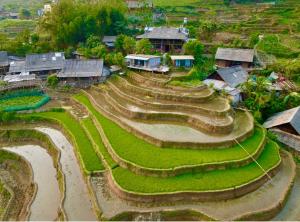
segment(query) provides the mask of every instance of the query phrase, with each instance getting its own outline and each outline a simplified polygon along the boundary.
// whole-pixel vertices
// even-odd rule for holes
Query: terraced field
[[[193,88],[170,88],[165,77],[158,75],[153,77],[146,74],[138,74],[132,73],[127,77],[116,77],[103,84],[85,91],[73,98],[89,111],[90,118],[82,120],[94,141],[98,146],[99,152],[108,171],[107,176],[110,188],[120,197],[130,200],[146,202],[158,202],[184,200],[210,200],[234,198],[256,190],[280,170],[281,160],[277,144],[267,139],[265,130],[258,126],[254,126],[253,120],[246,111],[238,110],[232,110],[226,100],[217,107],[205,105],[211,102],[224,100],[205,87]],[[162,122],[166,126],[171,126],[175,129],[191,129],[200,132],[206,143],[188,143],[188,139],[184,142],[173,138],[187,136],[179,130],[166,142],[152,134],[147,134],[147,128],[155,131],[157,122]],[[224,134],[218,133],[218,128],[222,128],[219,123],[225,123],[231,120],[230,126]],[[207,123],[199,123],[195,120],[190,121],[179,119],[183,116],[188,118],[194,115]],[[207,143],[214,138],[219,138],[219,143]],[[204,124],[204,130],[195,124]],[[139,124],[143,124],[144,128],[134,127]],[[210,111],[203,111],[203,107]]]

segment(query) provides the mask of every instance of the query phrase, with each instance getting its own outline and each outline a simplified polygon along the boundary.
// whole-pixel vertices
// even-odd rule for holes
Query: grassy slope
[[[226,149],[193,150],[189,149],[159,148],[143,140],[138,138],[120,127],[112,121],[99,114],[89,101],[84,95],[80,95],[75,98],[88,107],[88,108],[98,120],[111,144],[115,151],[119,156],[140,166],[151,168],[166,169],[186,165],[190,165],[226,161],[230,161],[247,157],[248,155],[243,149],[238,146],[234,146],[230,148]],[[264,133],[262,129],[256,128],[254,135],[242,143],[248,152],[252,154],[256,152],[258,148],[258,144],[264,139]]]
[[[256,163],[252,163],[248,165],[240,168],[235,168],[224,170],[218,170],[206,172],[204,173],[186,174],[174,177],[162,178],[152,177],[148,177],[137,175],[125,169],[119,167],[113,170],[113,175],[118,184],[125,190],[135,192],[147,194],[148,193],[158,193],[182,191],[200,191],[219,190],[234,187],[245,184],[263,175],[262,169],[258,167]],[[279,150],[275,142],[268,142],[262,154],[258,160],[259,164],[267,171],[276,165],[280,161]]]
[[[43,112],[41,113],[35,113],[22,116],[25,117],[27,116],[29,118],[36,117],[48,120],[55,120],[61,123],[64,127],[66,129],[73,135],[75,140],[76,140],[78,151],[82,159],[84,165],[87,171],[91,172],[104,170],[104,166],[103,166],[101,161],[97,155],[94,149],[92,144],[88,138],[84,130],[80,125],[75,118],[72,117],[69,113],[63,112]]]

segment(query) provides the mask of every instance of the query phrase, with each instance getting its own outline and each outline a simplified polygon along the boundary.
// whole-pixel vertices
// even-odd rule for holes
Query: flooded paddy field
[[[14,153],[26,159],[30,164],[32,168],[33,172],[33,179],[37,186],[37,190],[36,195],[30,208],[30,216],[28,219],[32,221],[43,220],[55,220],[58,216],[60,206],[60,202],[61,196],[57,179],[56,178],[56,171],[51,157],[46,150],[41,147],[33,145],[27,145],[25,146],[5,147],[3,149]]]

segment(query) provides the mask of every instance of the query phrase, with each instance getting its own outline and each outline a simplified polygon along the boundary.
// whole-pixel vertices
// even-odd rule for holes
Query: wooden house
[[[65,61],[65,57],[63,52],[51,52],[53,53],[37,54],[30,54],[26,55],[25,64],[25,72],[27,72],[31,74],[35,74],[41,78],[45,78],[50,74],[56,73],[62,70],[64,66]]]
[[[91,85],[92,84],[102,82],[109,76],[109,72],[105,72],[103,64],[104,64],[103,60],[79,60],[71,59],[69,60],[65,60],[63,69],[59,72],[57,76],[62,84],[67,85],[82,87],[87,87]]]
[[[191,68],[193,66],[194,60],[194,56],[188,55],[172,55],[170,56],[174,67],[178,67]]]
[[[138,40],[143,39],[147,39],[151,42],[154,47],[154,49],[163,52],[181,52],[183,47],[183,45],[188,39],[188,35],[187,31],[183,28],[163,27],[155,27],[153,28],[148,28],[145,33],[136,37]]]
[[[292,134],[299,135],[300,135],[300,106],[298,106],[298,107],[281,112],[276,114],[268,119],[267,120],[264,124],[264,127],[268,129],[273,128],[277,128],[281,130]]]
[[[216,65],[219,67],[229,67],[233,66],[240,65],[244,68],[249,68],[253,66],[254,60],[254,54],[255,54],[253,49],[247,49],[227,48],[218,48],[218,49],[215,56],[216,61]]]

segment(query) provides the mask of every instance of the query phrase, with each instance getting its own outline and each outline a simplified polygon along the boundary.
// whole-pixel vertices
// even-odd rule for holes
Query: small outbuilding
[[[241,66],[234,66],[232,67],[224,68],[220,68],[208,77],[208,79],[213,79],[222,81],[226,82],[229,86],[234,88],[243,83],[247,81],[249,76],[246,70]]]
[[[59,72],[57,76],[62,84],[81,87],[87,87],[91,85],[92,84],[100,82],[105,81],[109,74],[109,73],[104,72],[103,61],[104,60],[75,60],[69,59],[71,60],[65,60],[65,64],[63,69]]]
[[[117,38],[117,36],[104,36],[102,40],[103,43],[109,48],[113,48],[115,47],[115,43]]]
[[[0,75],[2,75],[6,74],[7,71],[8,73],[9,66],[8,53],[5,51],[0,51]]]
[[[12,75],[16,74],[25,73],[25,61],[11,61],[10,64],[8,74],[14,74]]]
[[[281,130],[292,134],[299,135],[300,135],[300,106],[298,106],[298,107],[281,112],[276,114],[268,119],[267,120],[264,124],[264,127],[268,129],[273,128],[277,128]]]
[[[172,61],[172,62],[175,67],[182,67],[189,68],[193,66],[194,60],[194,56],[190,55],[172,55],[170,56]]]
[[[244,68],[250,68],[252,65],[253,67],[255,51],[252,49],[247,49],[229,48],[218,48],[218,49],[215,56],[216,61],[216,65],[219,67],[229,67],[233,66],[240,65]]]
[[[155,72],[168,72],[169,70],[169,68],[165,66],[161,66],[161,58],[162,57],[153,55],[135,54],[130,54],[125,57],[127,65],[128,68],[140,70]]]

